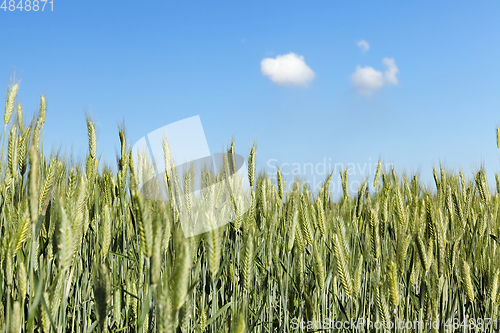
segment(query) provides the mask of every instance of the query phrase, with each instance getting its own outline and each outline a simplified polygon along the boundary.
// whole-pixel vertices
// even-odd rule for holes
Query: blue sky
[[[495,129],[500,123],[500,1],[257,1],[96,1],[54,0],[54,12],[0,11],[0,77],[6,90],[13,73],[21,80],[18,98],[28,120],[37,108],[40,93],[46,94],[48,107],[44,133],[44,151],[60,150],[83,160],[87,150],[85,112],[90,112],[97,124],[98,152],[108,164],[115,164],[115,155],[119,150],[118,125],[124,122],[130,144],[159,127],[195,115],[200,115],[211,152],[219,152],[234,136],[238,153],[246,156],[256,139],[258,168],[274,169],[268,165],[284,165],[289,173],[300,165],[302,175],[306,163],[352,163],[362,169],[374,165],[380,156],[386,163],[394,163],[398,171],[417,172],[432,185],[432,167],[442,163],[450,170],[462,170],[468,174],[485,164],[491,185],[499,168],[500,158],[496,146]],[[290,72],[275,65],[287,55],[297,67]],[[316,183],[325,178],[320,171],[303,176]],[[392,60],[397,72],[389,79],[385,58]],[[370,45],[366,52],[356,44],[362,39]],[[357,69],[362,69],[357,81],[352,78]],[[352,179],[363,179],[358,170]],[[288,85],[278,80],[289,77]],[[265,58],[270,68],[262,68]]]

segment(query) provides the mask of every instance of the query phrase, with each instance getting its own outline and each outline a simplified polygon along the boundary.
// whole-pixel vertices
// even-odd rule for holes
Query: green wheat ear
[[[371,253],[374,259],[378,259],[380,256],[380,244],[379,225],[374,211],[372,209],[370,212],[370,220],[369,224],[370,228],[370,237]]]
[[[30,134],[31,126],[29,126],[23,133],[20,138],[18,148],[19,146],[19,150],[18,165],[21,176],[24,176],[27,167],[28,151],[29,138]]]
[[[59,165],[59,161],[55,158],[50,165],[48,173],[41,191],[39,201],[39,205],[40,209],[39,214],[45,215],[44,209],[45,209],[48,204],[54,184],[55,178],[56,169]]]
[[[39,115],[42,126],[45,122],[46,116],[46,98],[42,95],[40,95],[40,102]]]
[[[30,170],[29,177],[29,198],[31,221],[35,225],[38,219],[39,205],[39,194],[38,185],[40,176],[39,153],[36,145],[32,143],[30,150]]]
[[[249,162],[248,169],[248,174],[250,186],[254,187],[252,186],[254,185],[255,167],[255,152],[256,148],[255,143],[252,147],[249,157],[248,162]]]
[[[125,132],[124,128],[120,128],[119,130],[120,146],[120,154],[121,152],[119,164],[121,170],[125,169],[127,162],[128,155],[127,154],[127,146]]]
[[[181,231],[177,229],[175,234],[176,254],[174,265],[172,280],[172,311],[175,313],[180,310],[185,301],[187,293],[189,280],[189,272],[191,265],[190,258],[191,260],[190,248],[186,238],[184,236]]]
[[[463,262],[462,269],[462,275],[464,287],[466,294],[468,298],[471,303],[474,301],[475,297],[474,289],[471,277],[470,267],[468,263],[464,260]]]
[[[390,302],[393,307],[396,308],[399,306],[399,288],[397,271],[395,262],[390,260],[389,265],[388,274],[389,290]]]
[[[8,169],[10,173],[10,175],[14,178],[16,178],[17,172],[17,161],[18,147],[17,128],[16,126],[12,126],[9,134],[8,149]]]
[[[21,318],[21,302],[19,301],[15,301],[11,312],[10,323],[10,332],[19,332],[21,327],[22,327]]]
[[[69,270],[73,258],[74,252],[74,242],[73,229],[65,210],[61,202],[58,202],[61,212],[62,219],[61,220],[59,237],[58,241],[59,245],[59,257],[61,269],[66,272]]]
[[[14,105],[14,101],[17,94],[18,88],[18,83],[14,83],[8,91],[7,96],[5,107],[4,118],[4,123],[6,127],[9,123],[12,115]]]
[[[317,217],[318,224],[321,234],[323,234],[323,236],[326,232],[326,221],[325,212],[323,206],[323,200],[318,196],[316,203],[317,210],[317,214],[318,218]]]
[[[111,242],[112,233],[111,226],[112,228],[111,221],[111,215],[109,206],[106,205],[104,208],[104,213],[101,219],[100,233],[101,239],[101,255],[104,260],[107,257],[109,249]]]
[[[284,192],[285,182],[282,177],[281,171],[278,168],[277,170],[277,175],[278,191],[279,197],[281,201],[283,200],[284,196]]]
[[[20,132],[24,132],[23,114],[22,109],[22,108],[21,104],[17,104],[16,111],[17,117],[17,121]]]
[[[363,255],[361,255],[358,260],[358,265],[357,265],[353,281],[353,297],[357,297],[361,295],[362,274],[363,274],[364,259]]]
[[[333,247],[337,270],[337,274],[339,275],[341,282],[343,288],[345,293],[350,298],[352,294],[352,282],[349,271],[347,259],[344,253],[342,244],[338,236],[335,232],[332,239],[333,243]]]
[[[500,271],[497,269],[496,269],[493,276],[493,279],[491,279],[491,282],[489,287],[488,294],[492,302],[496,302],[497,298],[498,289],[499,283],[499,275]]]
[[[317,247],[314,243],[313,250],[314,260],[315,266],[316,280],[318,284],[320,290],[323,290],[325,286],[325,272],[322,257],[322,255],[318,249],[318,245]]]
[[[303,236],[307,244],[308,245],[312,245],[313,241],[312,236],[313,238],[313,231],[311,225],[307,208],[308,206],[308,199],[304,193],[302,193],[300,199],[300,219],[299,221],[302,233]]]
[[[212,217],[208,217],[210,226],[212,224],[211,230],[207,234],[208,256],[208,260],[210,272],[211,272],[214,279],[219,270],[221,254],[221,242],[219,234],[219,229],[214,227]]]
[[[376,293],[377,309],[378,307],[379,314],[382,319],[382,321],[387,321],[391,320],[390,313],[386,300],[385,296],[382,289],[382,285],[379,285],[376,289]]]
[[[31,223],[27,210],[19,222],[16,235],[16,239],[14,245],[14,252],[12,253],[16,254],[21,248],[28,238],[30,234],[30,221]]]
[[[250,286],[250,282],[252,277],[254,254],[254,242],[253,237],[254,231],[253,229],[247,233],[247,237],[245,246],[244,250],[243,269],[243,289],[248,290]]]
[[[342,184],[343,194],[343,198],[345,199],[349,199],[348,188],[349,188],[348,183],[348,171],[347,168],[344,172],[340,171],[341,182]]]
[[[132,193],[133,207],[138,224],[139,228],[141,248],[144,254],[147,258],[151,257],[152,253],[153,241],[153,234],[151,217],[148,210],[147,210],[142,197],[136,192]]]
[[[96,154],[96,144],[97,146],[96,140],[96,136],[95,127],[93,122],[88,115],[86,120],[87,122],[88,137],[89,145],[89,153],[91,158],[95,160]]]
[[[376,188],[379,182],[381,173],[382,165],[382,163],[380,159],[379,159],[376,171],[374,178],[373,187]]]

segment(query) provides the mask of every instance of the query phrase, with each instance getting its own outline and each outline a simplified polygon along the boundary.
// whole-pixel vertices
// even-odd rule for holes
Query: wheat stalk
[[[333,234],[333,245],[335,260],[336,262],[337,272],[340,278],[344,291],[349,298],[352,294],[352,282],[349,271],[348,266],[347,260],[344,253],[340,240],[337,234]]]
[[[250,282],[252,278],[253,264],[254,249],[253,230],[247,234],[244,255],[242,273],[243,271],[243,289],[248,290],[250,286]]]
[[[96,157],[96,148],[97,150],[96,136],[95,127],[93,122],[88,115],[86,119],[87,125],[88,136],[89,146],[89,152],[91,159],[95,159]]]
[[[255,165],[255,152],[256,148],[255,143],[252,147],[249,157],[248,162],[249,163],[248,168],[248,174],[250,186],[252,186],[254,185]]]
[[[219,234],[219,230],[212,224],[214,223],[211,216],[208,215],[209,225],[212,225],[211,230],[207,234],[208,256],[208,260],[210,272],[211,272],[214,279],[219,270],[220,265],[221,249],[221,242]]]
[[[14,104],[14,103],[17,93],[19,85],[18,83],[14,83],[9,89],[7,93],[6,103],[5,104],[4,120],[4,124],[6,127],[9,123],[12,115]]]
[[[394,261],[390,261],[389,264],[388,280],[389,290],[389,294],[390,304],[396,309],[399,305],[399,289],[396,265],[395,265]]]
[[[190,248],[186,240],[182,235],[181,232],[177,232],[176,241],[177,241],[176,252],[176,256],[174,265],[174,269],[172,279],[172,311],[177,312],[181,308],[184,303],[186,298],[189,280],[189,271],[191,266],[190,259],[191,259]]]
[[[313,251],[315,266],[316,280],[318,284],[320,290],[323,290],[325,286],[325,272],[322,258],[322,254],[318,251],[318,246],[314,245],[313,247]]]

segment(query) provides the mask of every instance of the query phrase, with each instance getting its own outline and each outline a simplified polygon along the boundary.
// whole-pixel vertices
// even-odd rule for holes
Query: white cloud
[[[382,72],[378,71],[371,67],[362,67],[358,65],[355,71],[351,76],[351,80],[355,87],[359,93],[366,96],[370,96],[375,90],[379,89],[384,86],[384,78]]]
[[[357,42],[356,45],[361,48],[362,52],[364,52],[368,51],[370,47],[369,43],[365,40],[361,40]]]
[[[369,66],[363,67],[358,65],[354,73],[350,77],[351,80],[358,93],[367,97],[372,95],[376,91],[387,85],[398,85],[398,80],[396,76],[399,72],[399,71],[393,58],[384,58],[383,63],[388,69],[383,73]]]
[[[261,72],[263,76],[268,76],[270,80],[279,85],[305,85],[313,80],[315,76],[315,74],[310,67],[308,67],[304,60],[304,57],[293,53],[289,53],[285,55],[279,55],[275,58],[266,58],[261,61]]]
[[[395,63],[394,59],[392,58],[384,58],[383,61],[384,65],[388,66],[387,67],[385,74],[386,79],[388,83],[396,85],[398,84],[398,80],[396,76],[399,72],[399,70]]]

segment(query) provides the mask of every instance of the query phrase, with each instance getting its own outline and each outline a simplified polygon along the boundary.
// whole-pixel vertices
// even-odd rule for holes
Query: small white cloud
[[[351,76],[351,80],[355,87],[359,93],[366,96],[370,96],[374,91],[379,89],[384,86],[384,78],[382,72],[378,71],[371,67],[362,67],[358,65],[355,71]]]
[[[356,45],[361,48],[362,52],[364,52],[368,51],[370,47],[369,43],[365,40],[361,40],[357,42]]]
[[[310,67],[308,67],[304,60],[304,57],[293,53],[289,53],[285,55],[279,55],[275,58],[266,58],[261,61],[261,72],[263,76],[268,76],[270,80],[279,85],[305,85],[314,80],[315,74]]]
[[[350,77],[351,81],[358,92],[362,95],[369,97],[376,91],[389,84],[396,85],[398,84],[398,80],[396,76],[399,72],[399,71],[393,58],[384,58],[383,62],[387,69],[384,73],[376,70],[370,66],[362,67],[358,65],[354,73]]]

